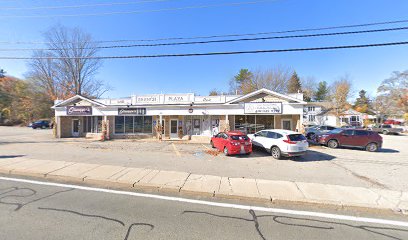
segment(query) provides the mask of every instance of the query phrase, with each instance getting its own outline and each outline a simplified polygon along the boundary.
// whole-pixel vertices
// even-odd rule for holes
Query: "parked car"
[[[254,134],[249,134],[248,136],[252,141],[253,145],[264,149],[270,153],[275,159],[279,159],[283,156],[289,157],[294,156],[299,156],[303,155],[307,152],[308,148],[308,143],[306,138],[300,133],[288,130],[278,129],[271,129],[269,130],[262,130]]]
[[[403,123],[400,121],[390,119],[386,120],[382,123],[385,124],[396,125],[400,125]]]
[[[387,135],[388,134],[398,134],[403,132],[403,128],[401,127],[395,127],[389,124],[382,124],[378,125],[374,125],[373,127],[369,128],[369,130],[380,133]]]
[[[329,132],[330,131],[336,129],[336,127],[325,125],[317,125],[315,126],[310,128],[306,128],[305,131],[305,135],[307,139],[309,139],[313,140],[316,134],[317,135],[318,135]]]
[[[315,140],[320,144],[325,145],[331,148],[337,148],[341,146],[350,147],[357,147],[362,148],[368,151],[373,152],[378,151],[382,146],[383,141],[381,136],[376,132],[360,129],[336,129],[324,134],[318,135]]]
[[[49,121],[43,120],[39,120],[41,121],[36,121],[31,124],[31,127],[34,129],[39,128],[43,129],[48,128],[50,128],[50,124]]]
[[[251,154],[252,152],[252,145],[251,141],[248,136],[240,131],[230,131],[228,132],[222,132],[212,137],[210,143],[213,148],[217,148],[218,150],[223,151],[226,156],[230,155],[241,154]]]

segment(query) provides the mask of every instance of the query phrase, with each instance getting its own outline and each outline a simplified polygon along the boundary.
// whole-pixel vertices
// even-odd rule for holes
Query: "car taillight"
[[[296,142],[295,141],[291,141],[289,138],[289,136],[287,136],[287,140],[282,140],[286,143],[291,144],[296,144]]]

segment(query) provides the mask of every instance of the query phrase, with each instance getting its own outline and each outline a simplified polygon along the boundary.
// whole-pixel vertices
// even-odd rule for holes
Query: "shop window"
[[[115,134],[130,134],[147,133],[151,134],[152,132],[152,116],[116,116],[115,119]]]
[[[88,117],[84,117],[84,132],[87,133],[98,133],[102,132],[102,116],[86,116]]]
[[[115,119],[115,133],[118,134],[123,134],[124,132],[124,117],[122,116],[116,116]]]
[[[125,124],[124,123],[125,129],[125,133],[133,133],[134,131],[133,117],[131,116],[126,116],[124,120]]]
[[[146,133],[152,133],[152,117],[150,116],[144,116],[143,119],[143,131],[141,132]]]
[[[241,131],[247,134],[251,134],[264,129],[274,129],[274,116],[266,115],[236,115],[235,118],[235,130]]]

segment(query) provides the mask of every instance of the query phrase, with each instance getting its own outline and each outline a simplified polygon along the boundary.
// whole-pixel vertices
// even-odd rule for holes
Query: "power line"
[[[197,9],[201,9],[218,7],[235,6],[248,5],[252,5],[262,3],[279,1],[277,0],[258,0],[260,1],[240,2],[227,3],[219,4],[201,5],[191,6],[172,8],[155,9],[147,10],[124,11],[114,12],[92,13],[76,14],[66,14],[44,15],[0,15],[0,18],[41,18],[62,17],[71,17],[94,16],[107,16],[111,15],[130,14],[152,13],[159,12],[176,11],[180,10]]]
[[[163,46],[182,45],[202,44],[221,43],[232,42],[249,41],[270,40],[277,39],[300,38],[329,36],[344,35],[357,34],[370,33],[385,32],[394,31],[407,30],[408,27],[399,27],[397,28],[376,29],[370,30],[353,31],[341,32],[337,32],[316,34],[296,35],[276,36],[268,37],[248,38],[230,39],[203,41],[179,42],[168,43],[146,44],[119,45],[107,46],[100,46],[80,48],[73,48],[74,49],[108,49],[121,48],[144,47],[152,47]],[[40,51],[67,50],[72,48],[14,48],[16,49],[0,49],[0,51]]]
[[[353,45],[332,46],[324,47],[300,48],[281,49],[259,50],[240,51],[226,52],[219,52],[197,53],[168,54],[148,55],[141,55],[121,56],[117,56],[83,57],[1,57],[0,55],[0,59],[5,60],[24,60],[47,59],[131,59],[138,58],[136,59],[147,58],[153,58],[176,57],[184,57],[203,56],[226,55],[250,54],[267,53],[293,52],[328,50],[343,49],[363,48],[374,47],[393,46],[402,45],[407,45],[408,41],[404,42],[397,42],[377,43],[373,44]]]
[[[312,31],[319,31],[339,29],[350,28],[365,27],[382,25],[386,25],[402,23],[408,23],[408,19],[406,20],[400,20],[380,22],[369,23],[349,25],[334,26],[314,28],[310,28],[287,30],[277,31],[263,32],[251,33],[235,34],[213,35],[202,36],[184,37],[175,37],[161,38],[149,39],[117,40],[91,41],[94,43],[108,43],[129,42],[146,42],[163,41],[182,40],[205,39],[219,38],[230,37],[253,36],[260,35],[281,34],[286,33],[305,32]],[[50,44],[50,42],[32,41],[27,41],[23,42],[19,41],[16,42],[4,41],[0,43],[1,44]],[[73,42],[63,42],[66,43],[75,43]]]
[[[45,10],[62,9],[83,8],[95,7],[112,6],[117,6],[130,5],[147,3],[162,2],[171,1],[169,0],[142,0],[144,1],[127,2],[107,3],[86,4],[76,5],[55,6],[48,6],[28,7],[2,7],[0,10]]]

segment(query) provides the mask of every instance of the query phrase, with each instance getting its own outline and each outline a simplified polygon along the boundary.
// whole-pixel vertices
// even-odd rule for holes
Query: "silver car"
[[[305,135],[307,139],[314,139],[315,136],[318,135],[326,133],[332,130],[336,129],[336,127],[325,125],[318,125],[308,128],[306,128]]]

